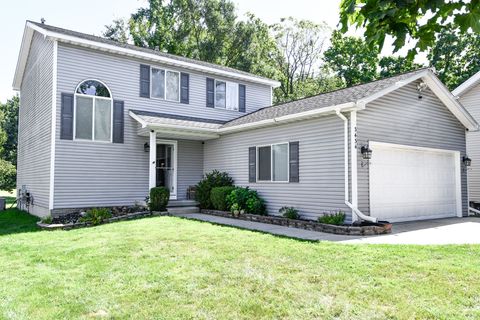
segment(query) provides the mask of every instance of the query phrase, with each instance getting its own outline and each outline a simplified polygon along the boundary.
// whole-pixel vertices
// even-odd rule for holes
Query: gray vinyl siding
[[[472,164],[468,171],[469,201],[480,202],[480,131],[475,131],[473,132],[467,132],[467,149],[468,155],[472,160]],[[480,121],[480,84],[478,84],[470,89],[460,97],[460,101],[471,115],[478,121]]]
[[[33,206],[30,211],[39,215],[48,215],[49,203],[51,146],[52,87],[53,83],[53,42],[46,40],[39,34],[35,32],[27,62],[21,88],[19,116],[18,141],[17,190],[24,185],[33,197]]]
[[[341,210],[349,212],[344,203],[345,192],[344,183],[344,144],[343,121],[334,114],[317,119],[253,130],[223,136],[218,139],[206,141],[204,151],[204,171],[209,172],[215,169],[228,172],[234,179],[236,185],[247,186],[258,191],[267,203],[267,208],[270,214],[278,214],[278,210],[283,206],[292,206],[297,208],[304,217],[314,219],[326,212],[331,212]],[[248,183],[248,147],[286,142],[299,141],[299,183],[264,182]]]
[[[358,146],[358,194],[359,208],[363,213],[369,214],[369,170],[367,166],[361,167],[361,160],[360,147],[370,141],[382,142],[405,145],[460,151],[462,157],[466,152],[465,128],[434,94],[429,90],[423,93],[423,98],[418,100],[417,83],[411,83],[367,105],[365,110],[357,112]],[[462,188],[463,214],[467,215],[467,193],[466,172],[462,170],[461,180]]]
[[[57,124],[60,124],[61,93],[73,93],[77,85],[85,79],[97,79],[105,83],[112,92],[113,99],[124,101],[124,144],[103,143],[69,140],[60,140],[60,126],[56,127],[56,159],[54,197],[54,208],[72,208],[96,206],[131,205],[136,201],[143,201],[148,192],[149,163],[148,154],[143,151],[143,144],[148,141],[148,137],[138,135],[138,123],[128,115],[130,109],[214,119],[225,120],[240,116],[242,113],[206,107],[206,75],[175,68],[170,69],[190,74],[190,88],[189,104],[144,98],[139,97],[139,74],[140,64],[147,62],[80,48],[59,44],[58,51]],[[188,186],[194,185],[201,179],[203,172],[203,147],[201,141],[194,141],[178,140],[177,199],[185,199]],[[247,113],[270,104],[270,87],[245,82],[247,89]],[[165,139],[174,140],[166,136]],[[159,135],[158,139],[164,138]]]

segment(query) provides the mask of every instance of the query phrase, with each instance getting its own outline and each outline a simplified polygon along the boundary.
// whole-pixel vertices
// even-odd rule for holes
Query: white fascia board
[[[374,94],[366,97],[357,101],[358,106],[363,106],[364,109],[366,105],[366,104],[371,102],[408,84],[421,78],[425,76],[430,72],[429,70],[425,70],[425,71],[419,73],[409,78],[399,81],[392,85],[382,90],[381,90]]]
[[[12,85],[13,89],[17,91],[20,90],[21,85],[26,66],[28,56],[30,49],[31,42],[33,37],[34,31],[33,29],[26,27],[23,34],[20,50],[18,56],[17,64]]]
[[[346,111],[357,110],[357,105],[353,102],[343,104],[331,106],[288,115],[278,117],[271,119],[262,120],[250,123],[242,124],[230,127],[222,128],[218,129],[218,133],[228,133],[237,132],[250,129],[264,127],[271,125],[303,120],[308,119],[314,118],[320,116],[331,113],[335,113],[339,110],[342,111]]]
[[[237,79],[267,85],[275,88],[280,86],[280,82],[268,79],[261,79],[256,77],[211,67],[201,65],[190,62],[182,61],[171,58],[165,57],[150,53],[137,51],[132,49],[119,47],[114,45],[94,41],[50,31],[43,29],[40,27],[31,23],[27,23],[27,27],[31,28],[40,32],[49,38],[63,42],[70,43],[82,46],[125,55],[127,56],[141,58],[166,64],[209,73]]]
[[[456,88],[452,91],[452,94],[457,97],[460,96],[467,90],[471,87],[473,86],[480,81],[480,71],[479,71]]]
[[[147,122],[146,122],[140,117],[131,111],[129,111],[129,113],[130,117],[131,117],[141,124],[142,128],[146,128],[147,126]]]
[[[457,100],[452,94],[438,78],[432,74],[428,73],[425,77],[422,78],[429,87],[435,94],[456,117],[465,127],[471,131],[479,131],[479,124]]]

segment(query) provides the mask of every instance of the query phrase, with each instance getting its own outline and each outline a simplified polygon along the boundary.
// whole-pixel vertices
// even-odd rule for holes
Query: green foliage
[[[0,158],[9,162],[16,166],[17,158],[17,141],[18,121],[19,99],[18,94],[12,98],[7,100],[5,104],[0,103]]]
[[[110,209],[104,208],[93,208],[86,211],[86,215],[80,218],[80,221],[83,222],[91,223],[93,225],[98,225],[108,219],[112,216]]]
[[[325,214],[322,216],[318,218],[318,222],[326,224],[340,225],[344,224],[345,218],[346,216],[344,212],[340,211],[339,212],[332,214]]]
[[[462,33],[455,29],[453,25],[448,25],[437,34],[435,43],[433,47],[429,49],[427,57],[431,66],[434,67],[440,79],[451,91],[480,70],[480,34],[468,33]]]
[[[210,199],[214,209],[224,211],[228,211],[229,207],[227,203],[227,196],[236,188],[233,186],[226,186],[224,187],[216,187],[212,188],[210,195]]]
[[[199,202],[201,209],[213,209],[213,205],[211,201],[211,190],[216,187],[233,186],[234,180],[225,172],[220,172],[217,170],[213,170],[212,172],[205,174],[203,178],[196,186],[196,190],[195,197],[197,202]]]
[[[170,192],[168,188],[164,187],[155,187],[150,189],[149,202],[149,207],[150,211],[165,211],[170,197]]]
[[[371,48],[360,38],[348,36],[344,36],[338,31],[334,31],[331,40],[331,46],[325,51],[323,60],[327,69],[332,70],[336,75],[342,79],[347,87],[350,86],[374,80],[377,78],[378,52],[378,47]]]
[[[53,218],[49,215],[47,216],[42,218],[41,221],[43,223],[47,224],[51,224],[53,220]]]
[[[393,43],[395,52],[406,45],[406,40],[414,39],[415,47],[409,50],[408,57],[412,58],[420,51],[424,51],[435,45],[436,39],[435,34],[441,32],[447,22],[453,20],[453,27],[464,33],[471,30],[476,34],[480,33],[480,6],[478,0],[470,1],[463,0],[453,1],[426,0],[420,1],[390,1],[368,0],[342,0],[340,6],[340,17],[341,31],[345,33],[350,25],[362,29],[367,42],[372,49],[377,48],[382,49],[387,35],[394,37]]]
[[[16,169],[14,165],[9,162],[2,159],[0,159],[0,190],[4,190],[9,191],[14,190],[16,187]]]
[[[129,39],[129,34],[127,22],[123,19],[114,19],[110,25],[105,25],[105,31],[103,32],[103,36],[108,39],[116,41],[122,43],[128,43]]]
[[[379,62],[380,72],[380,78],[384,78],[411,71],[419,69],[425,66],[415,63],[411,60],[405,57],[387,56],[383,56],[385,57],[380,58]]]
[[[254,214],[258,214],[262,215],[266,214],[266,207],[263,199],[261,199],[256,191],[252,190],[248,187],[236,187],[227,197],[227,203],[229,207],[233,210],[233,208],[238,208],[238,210],[243,210],[248,213]]]
[[[299,219],[300,217],[298,210],[293,207],[289,207],[285,206],[279,209],[279,213],[284,217],[290,219]]]

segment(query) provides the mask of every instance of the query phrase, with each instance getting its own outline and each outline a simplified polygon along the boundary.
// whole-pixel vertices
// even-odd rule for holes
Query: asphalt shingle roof
[[[273,80],[250,73],[224,66],[199,60],[171,54],[148,48],[140,47],[134,45],[121,43],[116,41],[93,35],[83,33],[58,27],[28,20],[28,22],[48,31],[59,33],[64,35],[76,37],[78,38],[97,42],[116,46],[120,48],[124,48],[146,53],[158,55],[158,56],[177,60],[183,62],[192,63],[206,67],[214,68],[219,70],[237,73],[243,75],[254,77],[260,80],[272,81]]]
[[[401,74],[387,78],[334,91],[294,101],[272,106],[266,107],[232,120],[226,123],[223,128],[265,120],[272,119],[277,117],[289,115],[341,104],[357,101],[372,95],[384,89],[393,85],[397,82],[407,79],[419,73],[423,72],[428,68],[425,68]]]

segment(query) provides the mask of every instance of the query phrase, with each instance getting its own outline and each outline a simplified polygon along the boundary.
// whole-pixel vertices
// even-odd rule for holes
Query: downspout
[[[341,118],[344,122],[344,156],[345,162],[344,160],[345,174],[345,203],[352,211],[352,213],[357,215],[360,219],[371,222],[375,223],[379,220],[377,218],[365,215],[355,206],[349,201],[349,192],[348,161],[348,120],[340,111],[338,108],[336,111],[337,116]],[[352,162],[356,160],[352,157]],[[352,147],[352,154],[354,151]],[[354,174],[352,169],[352,175]],[[353,189],[353,184],[351,188]],[[354,218],[352,214],[352,219]]]

